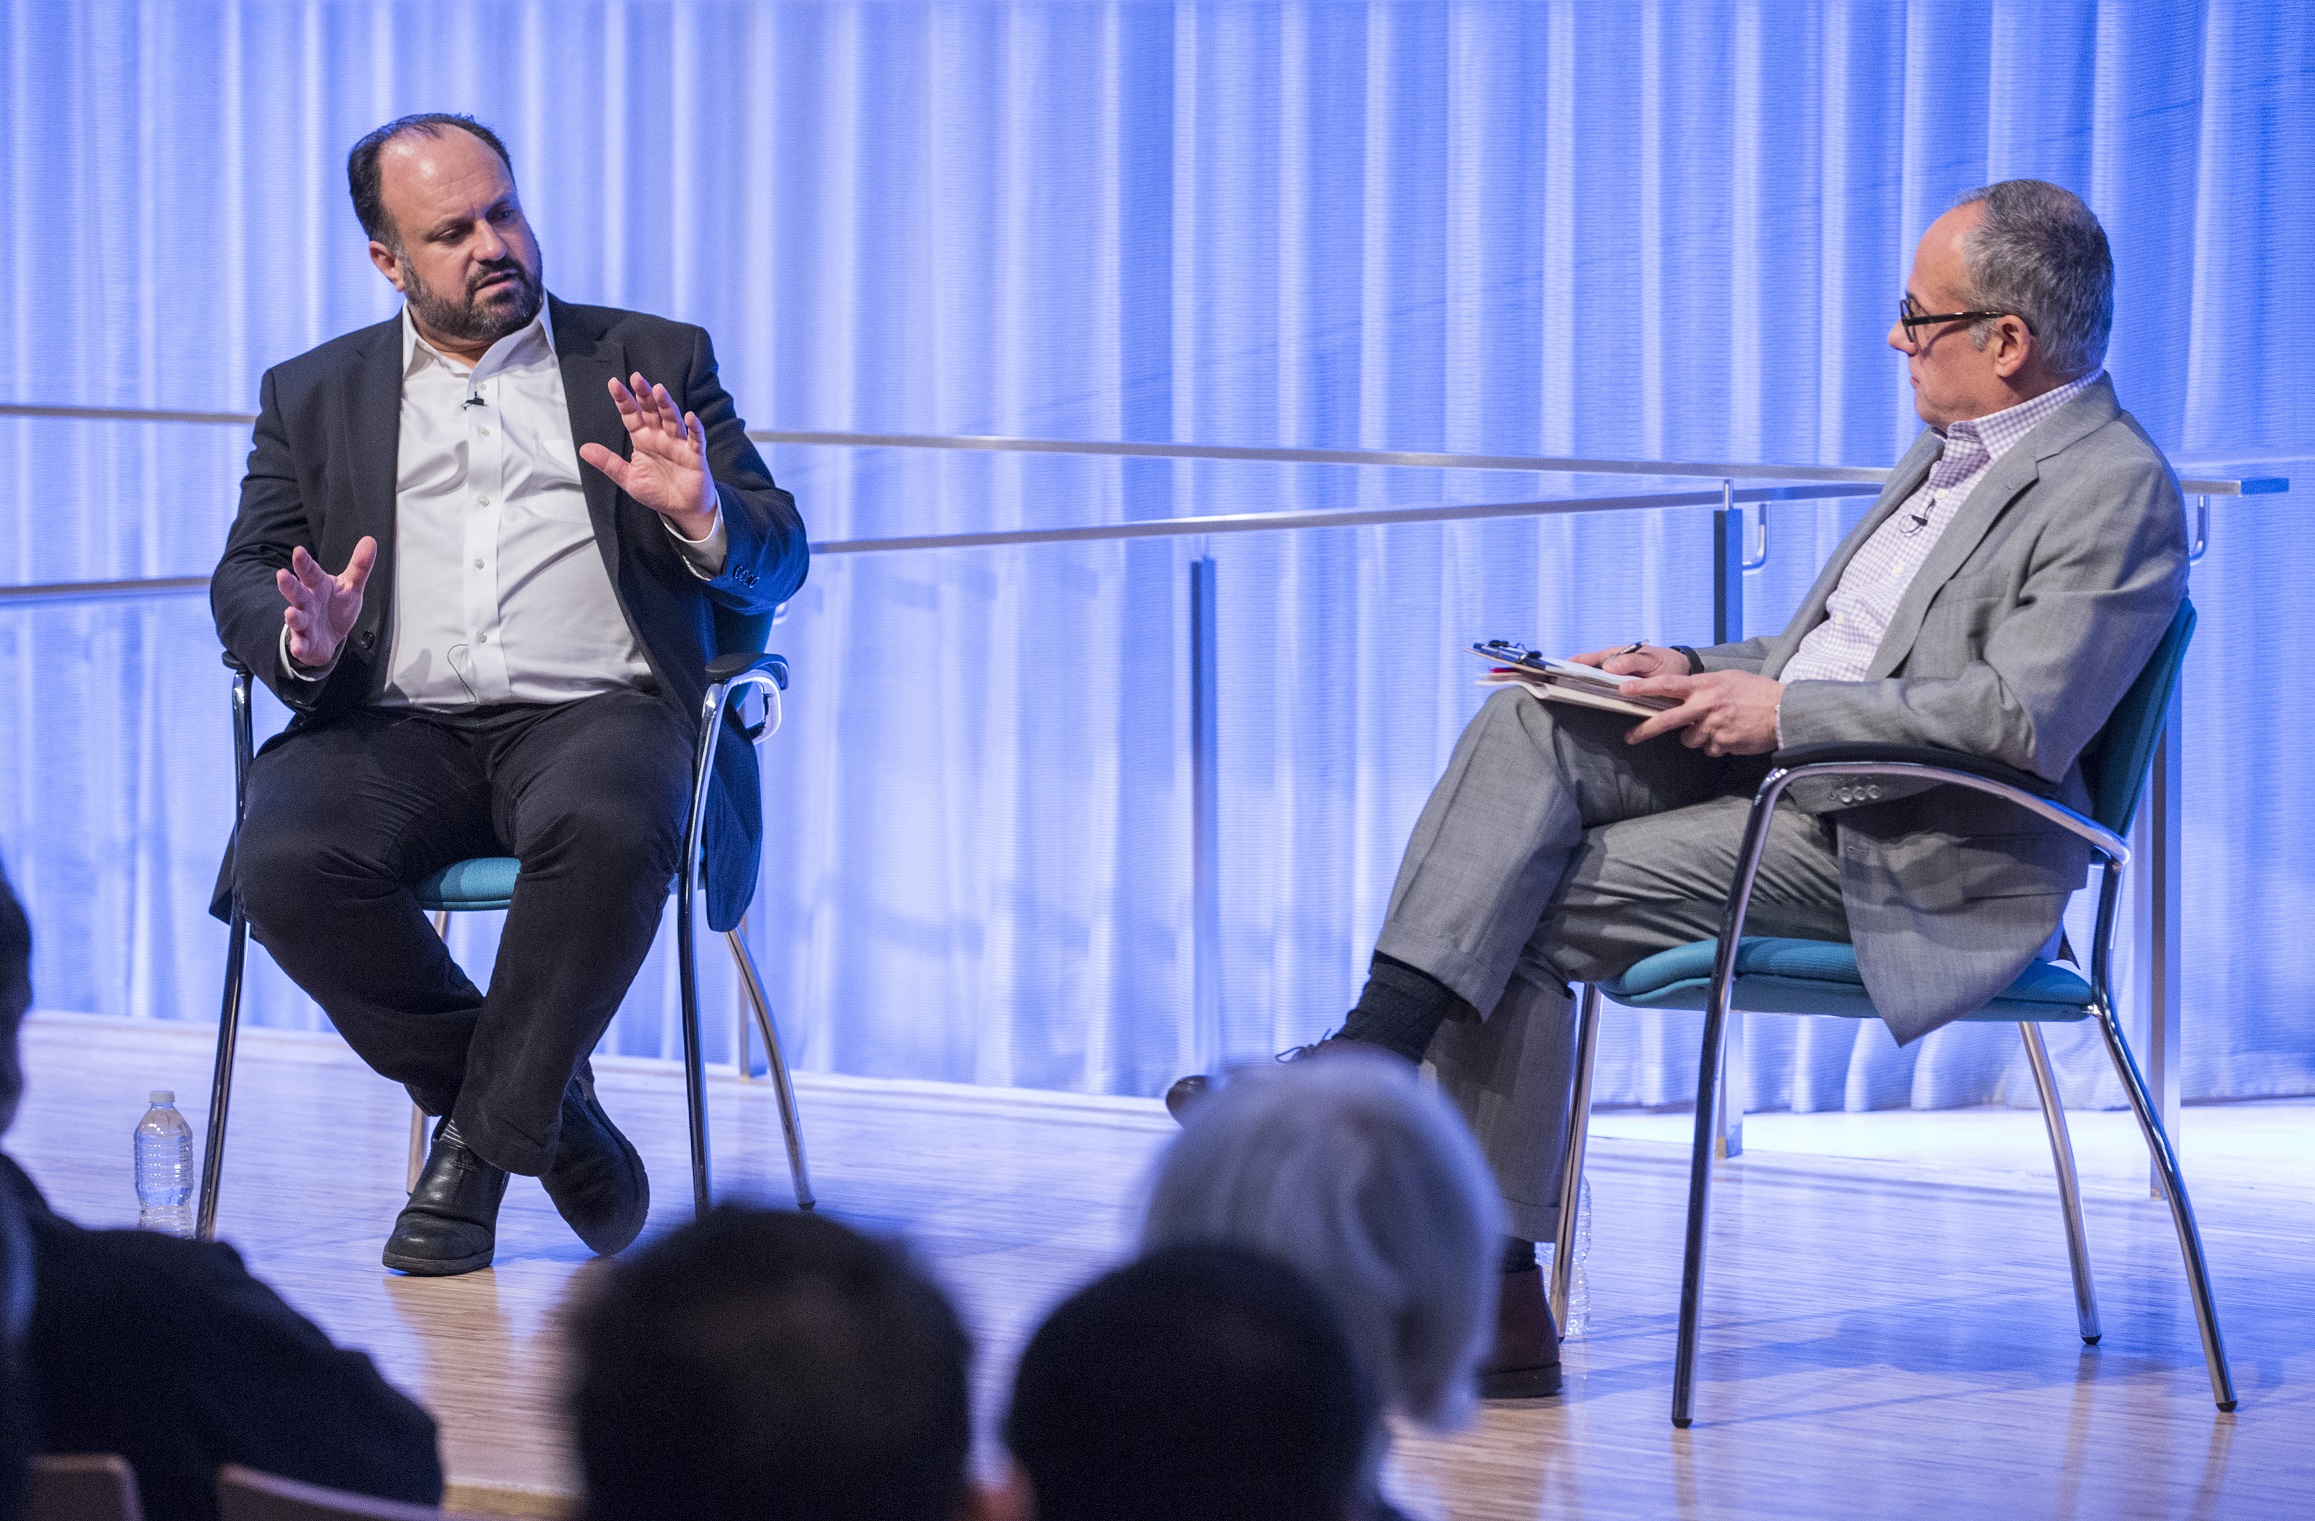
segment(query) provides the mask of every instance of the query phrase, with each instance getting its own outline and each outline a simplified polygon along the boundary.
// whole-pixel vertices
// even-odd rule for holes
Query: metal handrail
[[[1883,483],[1890,472],[1887,468],[1632,460],[1349,449],[1255,447],[1107,440],[1050,440],[1004,436],[940,435],[761,429],[746,434],[754,442],[811,446],[1017,453],[1572,474],[1620,474],[1712,479]],[[253,413],[0,403],[0,416],[248,426],[257,419]],[[2276,494],[2289,489],[2286,477],[2183,479],[2180,487],[2186,495],[2229,496]]]
[[[1362,527],[1658,509],[1663,508],[1869,496],[1879,488],[1862,484],[1827,483],[1749,487],[1726,491],[1685,491],[1605,495],[1487,503],[1456,503],[1400,508],[1369,508],[1193,516],[1047,529],[1003,530],[819,542],[810,547],[814,556],[1055,543],[1080,543],[1322,528]],[[207,589],[211,578],[200,576],[0,586],[0,605],[106,601],[186,594]]]

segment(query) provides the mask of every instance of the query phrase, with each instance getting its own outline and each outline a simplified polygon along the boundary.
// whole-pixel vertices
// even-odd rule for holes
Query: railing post
[[[1202,552],[1189,564],[1192,850],[1192,968],[1194,1065],[1201,1068],[1221,1059],[1222,1022],[1221,1013],[1219,895],[1217,636],[1216,561]]]
[[[1746,554],[1746,513],[1734,503],[1733,479],[1722,480],[1722,503],[1714,512],[1714,644],[1727,643],[1744,638],[1744,574]],[[1746,1016],[1732,1009],[1726,1022],[1718,1085],[1709,1099],[1717,1108],[1716,1152],[1725,1158],[1743,1154],[1745,1044]],[[1699,1094],[1698,1103],[1706,1102],[1706,1095]]]

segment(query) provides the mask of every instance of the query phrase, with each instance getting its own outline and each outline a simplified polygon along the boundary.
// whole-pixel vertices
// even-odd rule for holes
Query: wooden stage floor
[[[1685,1164],[1685,1116],[1603,1114],[1594,1122],[1593,1332],[1567,1348],[1570,1382],[1562,1399],[1489,1409],[1476,1428],[1448,1438],[1401,1436],[1390,1483],[1409,1511],[1425,1517],[2306,1516],[2315,1500],[2315,1102],[2190,1108],[2181,1128],[2243,1407],[2225,1416],[2212,1407],[2167,1212],[2146,1196],[2144,1162],[2124,1114],[2076,1117],[2106,1337],[2089,1349],[2075,1335],[2060,1226],[2037,1116],[2006,1111],[1755,1117],[1748,1154],[1719,1173],[1695,1428],[1675,1433],[1667,1417]],[[408,1105],[332,1039],[258,1032],[245,1039],[219,1229],[264,1277],[343,1342],[362,1347],[438,1417],[455,1504],[513,1514],[560,1514],[572,1480],[557,1428],[559,1306],[590,1260],[532,1181],[509,1190],[494,1270],[454,1280],[389,1275],[376,1256],[401,1197]],[[952,1290],[978,1339],[981,1424],[994,1426],[1013,1357],[1045,1307],[1126,1250],[1140,1180],[1172,1129],[1155,1103],[809,1077],[799,1083],[816,1185],[829,1214],[910,1241]],[[30,1091],[8,1146],[64,1212],[90,1225],[134,1223],[128,1144],[148,1087],[174,1087],[198,1133],[207,1092],[209,1030],[42,1015],[24,1029]],[[656,1186],[653,1229],[677,1225],[689,1212],[678,1075],[652,1064],[604,1064],[605,1102],[647,1156]],[[711,1083],[720,1195],[788,1203],[784,1155],[769,1087],[725,1077]]]

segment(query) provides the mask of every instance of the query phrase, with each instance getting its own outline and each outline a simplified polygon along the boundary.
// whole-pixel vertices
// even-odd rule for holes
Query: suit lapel
[[[575,449],[592,440],[623,458],[630,453],[627,431],[608,392],[608,382],[627,373],[623,346],[607,338],[574,308],[550,296],[550,318]],[[606,475],[582,460],[579,466],[582,488],[598,544],[615,588],[618,584],[618,491]]]
[[[342,425],[349,443],[353,511],[342,543],[329,546],[342,559],[364,535],[375,537],[379,547],[370,585],[382,589],[382,594],[365,598],[364,625],[373,629],[387,626],[393,589],[402,370],[402,317],[398,316],[370,329],[342,394]],[[342,563],[333,561],[329,569],[343,569]]]
[[[1865,677],[1876,680],[1889,676],[1909,653],[1932,600],[1981,542],[2005,509],[2038,480],[2040,461],[2060,451],[2113,416],[2116,410],[2110,381],[2101,379],[2006,452],[1971,491],[1904,592]]]
[[[1805,635],[1824,619],[1826,605],[1854,555],[1894,510],[1915,492],[1942,451],[1942,438],[1926,428],[1893,469],[1874,505],[1838,546],[1764,661],[1763,673],[1775,678],[1794,654]]]

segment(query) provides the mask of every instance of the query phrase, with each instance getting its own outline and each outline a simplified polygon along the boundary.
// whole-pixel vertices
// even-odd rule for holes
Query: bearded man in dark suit
[[[440,1119],[423,1175],[385,1247],[387,1267],[440,1276],[487,1267],[508,1173],[535,1174],[587,1246],[615,1253],[640,1233],[649,1203],[644,1166],[597,1101],[587,1060],[650,947],[680,852],[697,714],[719,613],[765,614],[801,585],[808,555],[801,518],[746,437],[703,330],[644,315],[551,298],[503,143],[470,117],[404,117],[365,136],[348,157],[349,184],[373,263],[404,298],[402,313],[269,370],[237,519],[211,586],[222,641],[294,711],[291,725],[258,755],[217,907],[238,891],[253,933],[369,1063]],[[447,863],[485,855],[515,855],[522,863],[487,995],[476,988],[432,931],[412,889]],[[710,924],[733,924],[752,890],[761,843],[760,792],[751,746],[721,744],[705,830]]]

